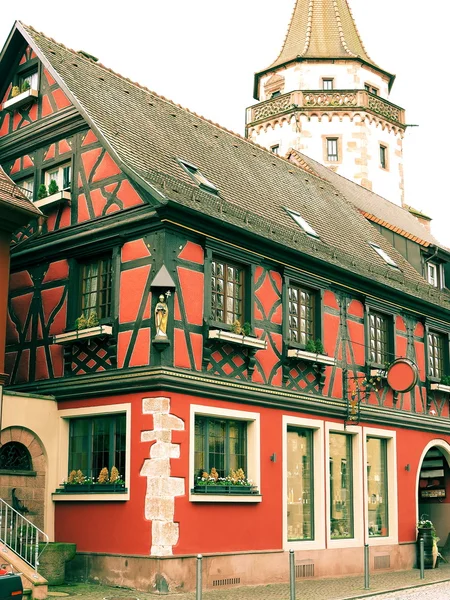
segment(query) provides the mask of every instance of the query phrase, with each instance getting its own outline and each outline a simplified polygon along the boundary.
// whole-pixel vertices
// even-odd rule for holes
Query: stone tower
[[[267,68],[255,74],[254,96],[259,102],[247,110],[246,133],[248,138],[280,155],[285,155],[291,147],[319,161],[346,177],[402,206],[404,198],[402,143],[405,129],[405,114],[403,109],[389,102],[388,98],[395,76],[380,68],[367,54],[353,19],[347,0],[296,0],[295,6],[284,43],[278,58]]]

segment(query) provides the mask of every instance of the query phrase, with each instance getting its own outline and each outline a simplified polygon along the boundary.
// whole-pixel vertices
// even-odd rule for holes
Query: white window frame
[[[352,426],[328,422],[326,426],[325,457],[326,487],[326,540],[328,548],[336,548],[359,547],[363,546],[364,541],[363,508],[364,494],[362,468],[363,461],[361,440],[362,440],[362,426]],[[332,539],[330,531],[331,522],[330,515],[330,471],[329,466],[330,452],[329,448],[330,440],[330,433],[344,433],[352,438],[352,471],[351,475],[352,479],[353,503],[353,526],[354,536],[351,538]]]
[[[65,188],[63,186],[63,172],[64,168],[69,167],[71,168],[71,184],[73,175],[72,170],[72,165],[70,161],[64,163],[47,168],[44,173],[45,184],[48,190],[51,180],[54,179],[59,187],[58,193],[65,190],[69,190],[70,192],[71,185]],[[55,173],[53,172],[57,172],[56,180],[54,177],[50,177],[50,173]]]
[[[194,487],[195,468],[195,416],[201,416],[239,420],[247,422],[247,471],[245,474],[248,479],[252,481],[259,491],[261,483],[260,470],[260,413],[193,404],[190,408],[189,455],[189,499],[191,502],[252,503],[257,503],[262,501],[262,495],[247,495],[243,494],[237,495],[221,494],[195,494],[190,491]]]
[[[372,248],[386,263],[387,264],[392,267],[400,270],[396,262],[377,244],[372,242],[368,242],[369,244]]]
[[[57,501],[125,501],[130,499],[131,443],[131,403],[118,404],[90,407],[85,407],[70,409],[66,409],[58,411],[59,423],[59,450],[58,473],[58,483],[62,483],[68,477],[70,429],[70,420],[74,418],[85,417],[90,417],[122,413],[126,414],[126,453],[125,462],[126,466],[125,481],[125,487],[128,491],[124,493],[115,493],[63,494],[56,493],[52,494],[52,500]]]
[[[316,550],[325,549],[325,522],[323,517],[325,506],[324,465],[324,421],[283,415],[282,419],[283,453],[282,465],[283,481],[282,491],[283,521],[282,525],[283,545],[283,550]],[[287,505],[287,428],[289,426],[312,430],[313,463],[312,467],[313,475],[314,503],[314,540],[287,541],[287,513],[285,509]]]
[[[304,232],[313,237],[320,239],[319,235],[307,221],[296,211],[292,209],[285,207],[285,209],[291,217],[301,228]]]
[[[370,546],[380,546],[398,544],[398,506],[397,483],[397,464],[396,435],[395,431],[363,426],[363,439],[362,440],[364,465],[363,473],[364,483],[364,502],[365,542]],[[386,466],[387,476],[388,512],[388,525],[389,535],[384,537],[370,537],[368,529],[368,500],[367,463],[367,437],[385,439],[387,442],[387,462]]]

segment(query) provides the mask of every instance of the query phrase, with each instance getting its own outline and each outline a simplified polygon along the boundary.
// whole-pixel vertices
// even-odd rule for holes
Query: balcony
[[[4,102],[2,106],[3,110],[14,111],[34,101],[38,98],[38,90],[32,89],[28,89]]]
[[[246,114],[246,128],[251,127],[266,119],[299,110],[306,112],[313,112],[319,109],[331,109],[335,111],[361,110],[372,113],[400,125],[405,125],[405,110],[384,99],[365,90],[305,90],[303,91],[295,91],[267,100],[247,109]]]

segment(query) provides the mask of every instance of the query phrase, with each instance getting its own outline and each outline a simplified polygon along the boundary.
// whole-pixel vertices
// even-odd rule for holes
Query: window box
[[[208,339],[215,339],[223,341],[253,348],[260,349],[267,349],[267,341],[255,337],[238,334],[230,331],[217,329],[209,330]]]
[[[41,209],[45,207],[53,206],[65,201],[70,202],[71,198],[71,194],[69,190],[61,190],[51,195],[41,199],[35,201],[34,203],[37,207]]]
[[[106,325],[99,325],[94,327],[78,330],[69,331],[64,333],[53,336],[54,343],[59,344],[63,344],[75,342],[79,340],[86,340],[98,337],[107,336],[112,336],[112,326]]]
[[[106,483],[102,484],[98,483],[86,483],[84,484],[63,484],[63,486],[57,489],[55,493],[62,494],[69,494],[92,493],[98,494],[99,493],[105,494],[106,493],[125,493],[128,491],[124,484],[110,484]]]
[[[256,486],[230,485],[195,485],[191,492],[197,494],[204,494],[227,495],[259,495],[259,492]]]
[[[450,394],[450,385],[447,385],[439,383],[431,383],[430,385],[430,389],[433,391],[441,391],[439,392]]]
[[[333,366],[336,364],[335,358],[327,355],[310,352],[305,350],[290,348],[287,354],[288,358],[295,358],[306,361],[324,365]]]
[[[21,107],[33,101],[38,98],[38,90],[34,89],[29,89],[8,100],[3,103],[3,110],[16,110]]]

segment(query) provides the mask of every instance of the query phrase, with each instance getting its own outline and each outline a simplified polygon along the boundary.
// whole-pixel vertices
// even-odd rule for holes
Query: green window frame
[[[289,320],[289,341],[305,346],[310,340],[314,340],[318,337],[317,332],[316,320],[317,308],[317,292],[305,287],[290,284],[288,290]]]
[[[203,472],[210,473],[214,467],[217,471],[220,477],[227,477],[232,470],[242,469],[247,477],[247,421],[195,415],[195,443],[194,462],[195,478],[201,477]]]
[[[292,426],[287,426],[287,504],[286,508],[287,516],[287,536],[288,542],[314,540],[314,488],[313,467],[314,463],[313,448],[313,433],[311,429]]]
[[[80,264],[80,282],[81,286],[80,305],[81,313],[87,318],[95,312],[99,320],[111,317],[112,301],[112,259],[111,255],[106,255],[85,261]]]
[[[354,537],[354,510],[353,487],[353,440],[351,435],[343,433],[331,432],[329,438],[329,479],[330,533],[331,539],[349,539]]]
[[[445,373],[446,355],[445,347],[446,337],[444,334],[433,331],[428,331],[428,375],[432,378],[441,379]]]
[[[326,141],[327,156],[327,160],[331,162],[335,162],[339,161],[339,139],[337,138],[327,138]]]
[[[387,439],[368,436],[366,440],[367,468],[367,490],[368,512],[368,531],[369,537],[385,537],[389,536],[388,474],[387,467]]]
[[[92,417],[71,418],[69,428],[69,459],[68,472],[81,470],[86,477],[97,479],[102,468],[107,467],[110,473],[113,466],[117,468],[122,479],[125,479],[126,461],[126,414],[119,413],[112,415],[100,415]]]
[[[237,320],[243,325],[244,319],[244,290],[245,276],[244,267],[217,257],[213,257],[211,264],[211,321],[231,325]]]

